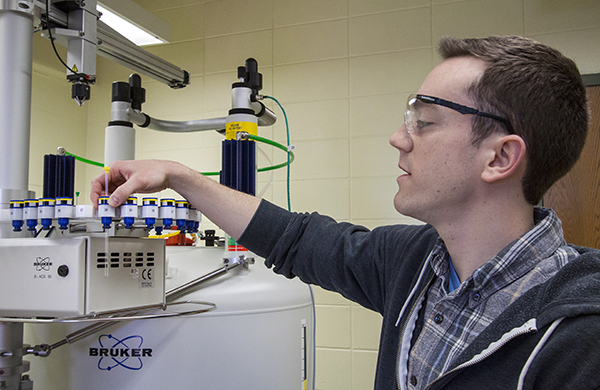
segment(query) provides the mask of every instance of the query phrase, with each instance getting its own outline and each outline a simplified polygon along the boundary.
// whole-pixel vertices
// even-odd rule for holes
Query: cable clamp
[[[244,141],[249,139],[249,134],[250,133],[241,131],[236,133],[236,140],[239,141]]]
[[[293,152],[291,151],[295,150],[295,145],[288,145],[287,150],[289,152]]]

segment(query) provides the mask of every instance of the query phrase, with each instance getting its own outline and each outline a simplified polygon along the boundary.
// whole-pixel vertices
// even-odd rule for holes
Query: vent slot
[[[96,266],[98,269],[113,268],[117,268],[124,267],[122,268],[143,267],[155,267],[156,261],[155,252],[146,252],[148,253],[140,252],[125,252],[121,253],[117,252],[112,252],[108,254],[104,252],[97,252],[96,256]]]

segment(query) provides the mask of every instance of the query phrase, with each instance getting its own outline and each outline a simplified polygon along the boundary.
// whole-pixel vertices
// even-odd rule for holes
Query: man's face
[[[471,144],[471,115],[463,115],[449,108],[438,105],[425,103],[413,106],[419,121],[416,129],[409,134],[405,124],[392,136],[389,143],[400,151],[399,167],[406,173],[397,178],[399,189],[394,199],[395,208],[401,213],[435,225],[438,221],[447,221],[458,216],[468,208],[477,193],[478,186],[481,182],[481,157],[478,153],[478,148]],[[417,93],[444,99],[467,106],[478,107],[464,92],[485,70],[486,62],[470,57],[459,57],[446,60],[431,71]]]

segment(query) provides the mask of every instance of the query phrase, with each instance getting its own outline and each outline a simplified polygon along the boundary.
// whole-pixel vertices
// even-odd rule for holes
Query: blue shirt
[[[452,264],[451,258],[449,257],[448,261],[449,265],[449,269],[448,288],[448,293],[452,292],[453,291],[459,287],[461,283],[455,270]]]

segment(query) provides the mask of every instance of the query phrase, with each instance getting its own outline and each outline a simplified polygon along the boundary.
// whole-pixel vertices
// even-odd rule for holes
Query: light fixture
[[[163,43],[168,43],[170,29],[168,24],[140,6],[130,0],[103,0],[97,4],[97,10],[102,14],[100,20],[119,33],[134,43],[139,46],[151,45]]]

